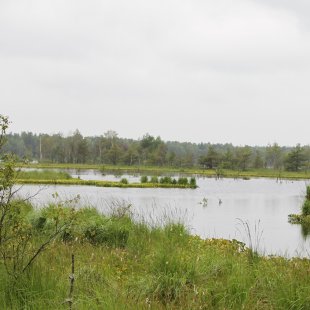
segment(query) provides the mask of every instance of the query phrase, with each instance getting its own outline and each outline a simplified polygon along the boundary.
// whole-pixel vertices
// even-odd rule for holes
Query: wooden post
[[[73,293],[75,277],[74,276],[74,264],[75,260],[74,258],[74,254],[72,254],[72,259],[71,264],[72,262],[71,269],[71,273],[69,277],[70,283],[70,287],[69,296],[67,300],[67,301],[69,304],[69,309],[72,310],[73,300]]]

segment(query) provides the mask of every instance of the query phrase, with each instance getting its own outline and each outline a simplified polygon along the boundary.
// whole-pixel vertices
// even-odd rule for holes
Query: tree
[[[305,167],[306,171],[309,171],[310,169],[310,145],[308,145],[304,147],[305,161]]]
[[[264,166],[264,162],[260,151],[258,150],[256,150],[255,153],[255,155],[253,163],[253,167],[257,169],[265,167]]]
[[[115,131],[111,130],[109,130],[104,134],[105,140],[105,144],[104,142],[105,147],[105,151],[104,158],[106,161],[115,165],[117,164],[122,154],[120,145],[118,135]]]
[[[207,155],[201,158],[200,160],[200,164],[209,169],[213,169],[216,168],[220,161],[220,155],[216,150],[213,145],[210,145],[208,149]]]
[[[4,116],[0,114],[0,150],[1,150],[6,141],[6,130],[7,130],[9,125],[9,121],[7,116]]]
[[[170,166],[174,166],[175,164],[176,155],[174,151],[169,151],[167,154],[167,161]]]
[[[152,148],[153,145],[155,141],[155,138],[147,133],[142,137],[142,139],[140,143],[142,149],[148,149]]]
[[[113,143],[111,147],[107,153],[106,152],[106,157],[111,164],[115,165],[117,164],[119,159],[121,155],[121,149],[118,144],[114,143]]]
[[[235,159],[234,154],[232,148],[228,148],[224,154],[222,160],[222,167],[225,169],[234,169],[235,167]]]
[[[237,167],[242,170],[244,171],[245,170],[249,167],[249,164],[251,160],[252,152],[251,148],[248,146],[243,146],[245,147],[240,147],[236,149],[236,157]]]
[[[142,156],[143,164],[151,164],[160,165],[164,164],[166,158],[167,150],[166,144],[163,142],[159,136],[155,138],[147,133],[148,134],[145,134],[140,142],[140,151]]]
[[[126,151],[123,156],[122,159],[125,164],[130,166],[134,164],[139,163],[140,158],[138,148],[139,150],[139,146],[138,143],[132,142],[126,147]]]
[[[276,143],[272,144],[274,145],[268,145],[266,151],[266,162],[267,168],[280,169],[282,168],[283,164],[283,154],[280,146]]]
[[[285,161],[286,166],[286,170],[291,171],[298,171],[304,168],[305,168],[306,160],[306,158],[304,150],[300,145],[301,144],[297,144],[295,148],[294,148],[289,152]]]

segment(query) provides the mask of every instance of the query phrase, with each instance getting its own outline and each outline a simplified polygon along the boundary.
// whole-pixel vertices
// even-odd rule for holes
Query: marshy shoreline
[[[150,226],[145,223],[137,223],[133,221],[130,206],[118,206],[105,215],[92,208],[74,208],[74,201],[60,202],[36,209],[26,202],[16,201],[21,212],[19,220],[26,224],[29,237],[24,253],[25,258],[32,255],[39,246],[56,230],[69,220],[70,225],[64,227],[25,273],[16,268],[12,276],[11,261],[7,258],[6,265],[0,264],[0,308],[5,309],[17,309],[27,307],[38,309],[68,309],[67,299],[70,286],[68,278],[71,272],[71,258],[73,253],[75,260],[75,282],[72,297],[73,308],[84,309],[220,309],[228,308],[233,309],[306,309],[309,304],[310,268],[310,260],[298,258],[287,259],[283,257],[259,255],[255,250],[236,240],[214,239],[204,240],[197,236],[192,236],[181,222],[168,222],[159,227]]]

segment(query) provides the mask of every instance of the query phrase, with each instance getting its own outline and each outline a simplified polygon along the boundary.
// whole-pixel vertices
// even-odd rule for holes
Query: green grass
[[[58,185],[82,185],[102,187],[109,187],[132,188],[179,188],[183,189],[190,188],[195,188],[197,187],[190,184],[177,184],[155,183],[127,183],[123,181],[117,182],[112,181],[92,180],[84,180],[72,178],[73,179],[17,179],[15,183],[24,184],[35,184]]]
[[[118,182],[114,181],[92,180],[82,180],[78,178],[72,178],[67,172],[50,170],[43,170],[41,171],[18,171],[16,178],[16,182],[20,184],[35,184],[68,185],[84,185],[102,187],[111,187],[134,188],[196,188],[196,182],[192,182],[194,179],[193,178],[188,182],[187,178],[179,178],[179,180],[173,180],[176,182],[161,182],[153,183],[149,182],[145,183],[129,183],[127,179],[123,178]]]
[[[17,176],[18,179],[25,180],[59,180],[59,179],[63,180],[67,180],[72,178],[69,173],[63,171],[47,170],[38,170],[28,171],[24,171],[20,170],[22,171],[18,171]]]
[[[63,303],[68,296],[69,286],[68,276],[71,272],[71,253],[75,255],[74,309],[309,309],[310,299],[309,291],[310,287],[310,260],[306,259],[257,256],[253,261],[251,250],[236,240],[211,239],[203,240],[196,236],[191,236],[182,224],[167,221],[162,227],[150,227],[142,223],[136,223],[131,219],[129,207],[124,206],[105,216],[100,214],[94,209],[88,208],[77,211],[77,222],[68,232],[71,237],[64,242],[60,239],[54,242],[38,259],[30,270],[16,281],[10,278],[0,262],[0,309],[68,309],[68,304]],[[30,211],[29,221],[33,226],[33,242],[36,243],[53,229],[53,215],[56,210],[66,212],[63,207],[50,206],[45,209]],[[46,218],[38,225],[38,218]]]
[[[103,172],[108,172],[124,174],[129,173],[143,173],[151,175],[162,175],[167,173],[171,174],[200,175],[210,177],[216,177],[218,172],[213,169],[185,168],[171,167],[141,166],[122,166],[90,164],[67,164],[45,163],[40,163],[38,164],[26,164],[28,165],[21,164],[18,166],[22,167],[45,168],[72,169],[93,169],[100,170]],[[250,169],[245,171],[241,171],[225,169],[220,169],[221,177],[240,178],[262,177],[286,179],[310,179],[310,172],[308,171],[293,172],[289,171],[282,171],[270,169]]]

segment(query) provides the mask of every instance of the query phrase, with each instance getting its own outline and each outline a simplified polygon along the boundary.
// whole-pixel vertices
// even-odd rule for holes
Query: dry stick
[[[70,287],[69,296],[67,300],[69,304],[69,309],[72,310],[73,299],[73,295],[74,281],[75,280],[74,273],[74,254],[72,254],[72,266],[71,273],[69,277],[70,283]]]
[[[32,263],[36,258],[54,238],[62,231],[60,230],[56,232],[47,240],[47,241],[42,244],[31,258],[24,268],[23,268],[22,272],[26,272],[25,271]]]

